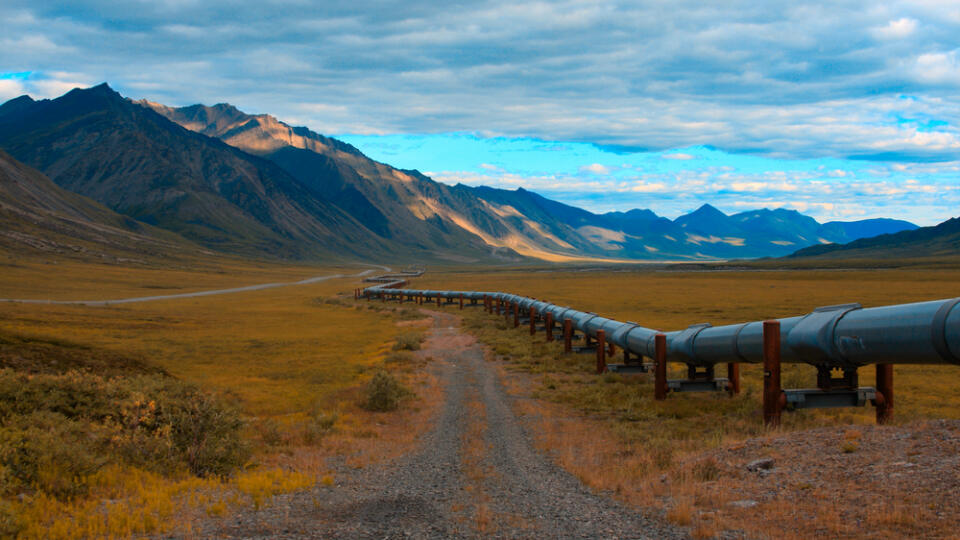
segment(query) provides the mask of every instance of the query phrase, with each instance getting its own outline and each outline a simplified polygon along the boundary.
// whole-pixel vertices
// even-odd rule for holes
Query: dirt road
[[[236,516],[205,531],[212,536],[254,538],[464,538],[487,537],[516,538],[682,538],[686,535],[660,520],[648,517],[622,506],[607,497],[593,493],[535,449],[517,417],[493,367],[484,358],[483,348],[457,328],[456,316],[433,312],[434,326],[421,354],[433,357],[432,365],[444,384],[446,397],[434,425],[415,452],[398,460],[359,471],[342,470],[337,476],[338,486],[318,486],[310,491],[289,496],[267,509]]]
[[[280,282],[260,284],[234,288],[199,291],[166,295],[162,295],[105,300],[65,300],[25,299],[0,299],[0,302],[10,302],[34,304],[75,305],[105,306],[120,304],[146,302],[150,301],[191,298],[245,292],[290,286],[303,285],[325,281],[331,279],[364,277],[376,271],[374,270],[366,270],[358,273],[346,275],[340,274],[317,276],[293,282]],[[386,266],[374,265],[387,271],[391,270]]]

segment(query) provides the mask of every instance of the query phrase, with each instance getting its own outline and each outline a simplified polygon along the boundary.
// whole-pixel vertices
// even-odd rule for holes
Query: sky
[[[0,102],[25,93],[41,99],[105,81],[122,94],[172,105],[229,102],[250,113],[264,113],[350,142],[372,157],[402,168],[416,168],[443,182],[527,189],[596,211],[648,208],[671,218],[709,202],[727,213],[762,207],[794,208],[824,221],[893,216],[929,226],[960,213],[960,2],[937,0],[848,2],[736,1],[717,3],[684,0],[640,2],[391,1],[315,2],[304,0],[3,1],[0,5]]]

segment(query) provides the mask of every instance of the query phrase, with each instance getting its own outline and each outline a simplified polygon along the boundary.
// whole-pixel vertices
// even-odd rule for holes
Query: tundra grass
[[[425,288],[503,291],[537,298],[666,331],[681,329],[693,324],[707,322],[717,325],[802,315],[820,306],[858,302],[866,307],[960,297],[960,270],[857,270],[678,272],[674,271],[570,272],[491,272],[427,274],[416,284]],[[645,388],[639,393],[621,389],[634,383],[634,378],[609,375],[604,378],[587,377],[592,357],[557,357],[558,345],[546,346],[542,333],[532,340],[524,331],[490,332],[489,324],[475,325],[498,352],[508,352],[548,376],[568,373],[577,380],[556,398],[593,410],[617,410],[638,399],[646,400]],[[897,365],[894,369],[897,419],[940,418],[960,418],[960,399],[954,391],[960,384],[960,366],[923,366]],[[715,413],[728,417],[721,409],[759,407],[760,367],[742,364],[744,395],[734,399],[708,394],[673,394],[662,407],[665,415],[709,417]],[[815,387],[815,369],[804,365],[784,367],[784,387]],[[872,408],[785,413],[785,419],[815,416],[832,416],[872,421]],[[873,367],[860,368],[861,385],[872,384]],[[603,380],[614,380],[617,384],[596,384]],[[681,376],[681,366],[676,365],[674,376]],[[718,366],[718,376],[725,376],[722,366]]]
[[[563,354],[561,342],[546,343],[542,332],[531,338],[525,325],[513,330],[512,321],[477,310],[465,311],[465,327],[507,362],[503,369],[516,375],[504,379],[519,393],[541,401],[521,400],[519,408],[538,422],[537,436],[542,447],[589,485],[616,492],[641,505],[662,507],[673,522],[694,526],[697,537],[712,537],[716,532],[695,516],[722,513],[723,501],[711,499],[704,487],[714,481],[709,471],[704,472],[698,456],[713,449],[735,445],[744,439],[770,433],[761,420],[762,371],[759,365],[741,365],[743,393],[732,398],[723,393],[671,393],[664,402],[654,401],[652,375],[594,374],[594,354]],[[800,315],[822,305],[858,302],[866,307],[955,297],[960,296],[960,271],[939,269],[854,270],[826,271],[731,271],[709,272],[648,271],[450,273],[426,275],[416,285],[431,289],[506,291],[668,331],[705,321],[715,325]],[[910,424],[933,418],[960,419],[960,400],[955,391],[960,384],[960,366],[895,366],[895,423]],[[784,412],[781,431],[796,431],[817,427],[875,423],[873,407]],[[814,387],[816,370],[807,365],[784,365],[783,388]],[[860,368],[860,384],[873,385],[874,367]],[[899,534],[945,527],[941,524],[904,526]],[[684,365],[670,365],[670,378],[685,378]],[[759,535],[768,524],[758,517],[749,528]],[[726,376],[721,364],[717,376]]]
[[[340,279],[312,284],[224,295],[113,306],[94,306],[0,303],[0,346],[8,368],[36,370],[56,350],[58,363],[86,362],[90,370],[110,366],[121,377],[128,371],[163,373],[199,387],[240,409],[246,420],[245,436],[257,452],[247,468],[228,478],[199,478],[188,473],[165,475],[121,464],[104,467],[85,480],[90,493],[64,500],[34,489],[0,502],[0,522],[15,518],[22,537],[96,537],[171,532],[187,535],[194,517],[226,515],[234,505],[264,505],[274,494],[310,486],[322,477],[331,483],[319,447],[326,445],[338,452],[352,452],[358,446],[347,442],[353,438],[371,439],[391,417],[362,410],[359,405],[363,387],[378,369],[386,368],[406,381],[410,372],[386,361],[401,334],[404,347],[413,347],[420,327],[398,327],[393,306],[357,304],[344,299],[360,280]],[[330,268],[242,266],[237,274],[186,270],[123,270],[95,265],[71,264],[68,274],[48,275],[47,281],[26,271],[31,283],[21,289],[7,274],[0,280],[10,296],[55,295],[114,298],[130,295],[158,294],[158,287],[210,288],[299,279],[338,271]],[[57,284],[60,277],[71,280],[69,285]],[[408,310],[401,318],[415,318]]]
[[[155,261],[149,266],[136,267],[65,260],[50,260],[0,258],[0,298],[54,300],[103,300],[136,297],[168,295],[215,289],[233,288],[266,283],[290,282],[328,274],[355,274],[367,268],[362,266],[317,266],[270,263],[220,257],[206,259],[169,260],[162,263]]]

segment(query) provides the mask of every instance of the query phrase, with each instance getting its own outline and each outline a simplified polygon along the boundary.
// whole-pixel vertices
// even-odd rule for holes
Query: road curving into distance
[[[131,303],[190,298],[254,291],[275,288],[311,284],[338,278],[354,278],[366,276],[376,271],[372,269],[353,274],[337,274],[318,276],[292,282],[278,282],[223,289],[210,290],[173,294],[105,300],[56,300],[34,299],[0,299],[0,302],[8,302],[32,304],[71,305],[106,306]],[[390,268],[382,265],[364,264],[364,266],[374,266],[390,273]]]

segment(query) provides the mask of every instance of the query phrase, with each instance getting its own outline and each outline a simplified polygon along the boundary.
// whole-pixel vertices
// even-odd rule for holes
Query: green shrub
[[[422,334],[418,333],[407,333],[398,335],[393,346],[393,351],[400,351],[404,350],[409,351],[415,351],[421,349],[421,344],[424,338]]]
[[[0,538],[16,538],[23,528],[23,524],[20,516],[10,502],[0,499]]]
[[[57,413],[46,411],[39,411],[32,414],[14,417],[0,429],[0,464],[3,480],[0,486],[6,496],[39,490],[61,499],[70,499],[85,494],[88,489],[88,479],[110,460],[100,451],[105,442],[104,432],[84,423],[71,420]]]
[[[334,426],[339,419],[339,415],[335,413],[328,414],[315,407],[310,413],[310,417],[303,427],[303,439],[306,444],[314,444],[318,442],[325,436],[333,430]]]
[[[7,495],[38,490],[64,500],[84,494],[89,476],[108,463],[124,463],[165,474],[172,474],[186,470],[198,476],[226,475],[245,464],[250,454],[241,437],[243,423],[237,410],[193,386],[161,374],[106,378],[81,371],[73,371],[63,374],[27,374],[0,368],[0,494]]]
[[[362,405],[369,410],[376,411],[391,411],[397,409],[401,400],[411,393],[401,385],[393,375],[381,370],[376,373],[367,386],[365,399]]]

